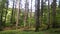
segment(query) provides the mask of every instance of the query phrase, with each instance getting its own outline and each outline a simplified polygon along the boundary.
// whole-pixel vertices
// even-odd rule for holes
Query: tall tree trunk
[[[26,6],[27,10],[27,26],[31,23],[28,22],[29,16],[29,1],[27,0],[27,8]]]
[[[27,21],[28,17],[28,10],[29,12],[28,6],[29,2],[28,4],[28,0],[26,0],[25,4],[25,8],[24,17],[24,27],[27,26],[27,22],[29,21]]]
[[[40,20],[41,24],[42,27],[43,19],[43,0],[41,0],[41,9],[40,14],[41,12],[40,16]]]
[[[16,20],[17,18],[16,23],[16,30],[18,28],[19,18],[19,7],[20,3],[19,5],[20,1],[21,0],[16,1],[19,3],[17,3],[18,5],[17,13],[17,17]]]
[[[8,2],[10,1],[6,0],[6,11],[4,23],[6,23],[6,18],[8,11],[7,13],[8,7]]]
[[[0,31],[2,31],[2,19],[3,7],[3,3],[1,3],[1,11],[0,15],[1,13],[0,20]]]
[[[40,5],[40,0],[35,0],[35,13],[36,25],[35,32],[39,31],[40,26],[39,17]]]
[[[30,20],[29,27],[31,27],[32,21],[32,0],[31,1],[31,9],[30,16]]]
[[[13,19],[14,19],[14,3],[15,1],[13,0],[12,13],[11,13],[11,24],[13,24]],[[12,25],[11,26],[12,26]]]
[[[1,14],[0,18],[1,16],[0,23],[0,31],[4,30],[3,29],[3,11],[5,2],[2,0],[1,7]]]
[[[19,22],[20,22],[21,18],[20,17],[21,11],[20,7],[21,9],[21,1],[23,0],[20,0],[19,5]],[[20,24],[20,23],[19,23],[19,24]]]
[[[46,28],[49,29],[50,27],[50,1],[48,0],[48,7],[47,18],[48,27]]]
[[[13,25],[17,24],[16,23],[16,6],[17,0],[14,0],[14,7],[13,18],[14,18],[13,21],[14,19]]]
[[[53,23],[52,27],[54,28],[55,27],[56,19],[56,0],[53,0],[53,4],[52,13],[53,19]]]
[[[26,11],[26,0],[25,3],[25,7],[24,18],[24,28],[26,25],[26,14],[27,16]]]
[[[15,24],[16,24],[16,20],[17,8],[17,0],[15,0],[15,12],[14,16],[15,20]]]

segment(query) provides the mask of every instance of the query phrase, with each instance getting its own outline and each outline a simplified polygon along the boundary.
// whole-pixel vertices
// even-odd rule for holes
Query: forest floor
[[[32,30],[31,31],[29,30],[20,31],[20,29],[16,30],[9,30],[1,31],[0,34],[60,34],[60,29],[53,29],[45,30],[37,32],[36,32]]]

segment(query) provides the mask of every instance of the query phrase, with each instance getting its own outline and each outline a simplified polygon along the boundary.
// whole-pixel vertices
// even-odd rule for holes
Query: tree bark
[[[24,27],[27,26],[28,22],[28,18],[29,6],[28,0],[26,0],[25,4],[25,8],[24,17]]]
[[[52,25],[53,23],[52,27],[54,28],[55,27],[56,19],[56,0],[53,0],[53,4],[52,8],[53,6],[52,10],[52,14],[53,20]]]
[[[35,32],[38,32],[40,27],[39,17],[40,5],[40,0],[35,0],[35,13],[36,25]]]
[[[17,13],[17,17],[16,20],[17,18],[16,23],[16,29],[18,29],[19,17],[19,7],[20,3],[19,5],[20,0],[17,1],[18,3],[17,2],[18,6]]]
[[[31,9],[30,16],[30,20],[29,27],[31,27],[32,21],[32,0],[31,1]]]
[[[50,27],[50,1],[48,0],[48,7],[47,18],[48,27],[46,28],[49,29]]]
[[[13,3],[11,15],[11,22],[9,23],[13,24],[14,20],[13,21],[14,17],[14,2],[16,1],[13,0]],[[11,26],[12,26],[12,25],[11,24]]]
[[[40,20],[41,24],[42,27],[43,19],[43,0],[41,0],[41,9],[40,14],[41,12],[40,16]]]
[[[8,7],[8,2],[10,1],[7,0],[6,3],[6,11],[4,23],[6,23],[6,18],[8,11],[7,13]]]

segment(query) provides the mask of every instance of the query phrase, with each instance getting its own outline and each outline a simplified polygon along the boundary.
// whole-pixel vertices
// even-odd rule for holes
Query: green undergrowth
[[[14,30],[10,30],[4,31],[0,31],[0,34],[60,34],[60,32],[57,32],[60,30],[56,29],[50,29],[48,30],[36,32],[34,31],[26,31]]]

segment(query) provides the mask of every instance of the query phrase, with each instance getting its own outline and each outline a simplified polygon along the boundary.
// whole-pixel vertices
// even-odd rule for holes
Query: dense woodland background
[[[24,6],[26,7],[24,8],[20,8],[22,7],[22,3],[20,2],[23,0],[10,0],[14,3],[13,4],[12,8],[9,7],[9,2],[11,1],[7,0],[0,0],[0,31],[11,30],[16,30],[20,29],[18,30],[23,31],[27,30],[28,31],[32,30],[36,32],[44,30],[55,29],[54,31],[59,31],[60,32],[59,28],[60,30],[60,0],[59,1],[58,6],[56,2],[58,1],[57,0],[53,0],[53,1],[50,5],[50,0],[35,0],[35,9],[33,12],[32,5],[32,1],[34,0],[31,0],[31,6],[29,10],[29,0],[26,0]],[[48,2],[47,4],[46,6],[46,2]]]

